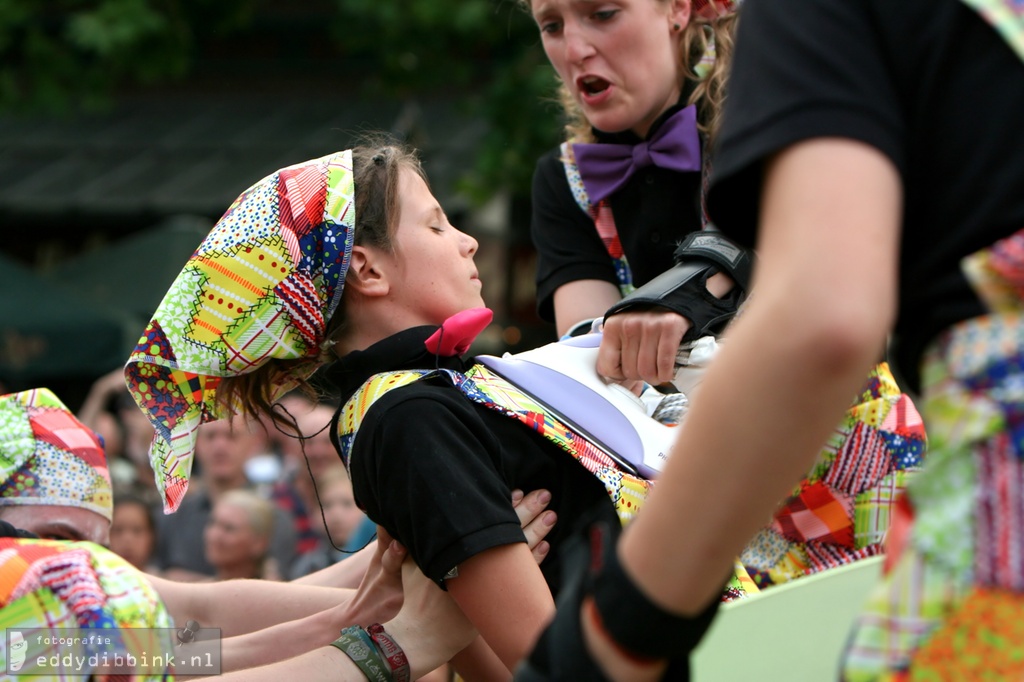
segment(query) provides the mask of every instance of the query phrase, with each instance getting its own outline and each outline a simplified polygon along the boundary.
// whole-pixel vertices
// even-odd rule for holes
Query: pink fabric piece
[[[428,352],[444,357],[450,357],[464,354],[476,338],[493,320],[493,312],[487,308],[482,307],[464,310],[445,320],[441,327],[424,342]]]

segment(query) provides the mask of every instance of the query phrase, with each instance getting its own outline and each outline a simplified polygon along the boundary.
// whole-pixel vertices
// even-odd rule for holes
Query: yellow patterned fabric
[[[351,252],[355,217],[352,151],[343,151],[277,171],[249,188],[235,201],[190,258],[161,303],[126,365],[125,374],[132,396],[156,428],[150,459],[167,513],[177,510],[188,486],[198,425],[224,417],[215,397],[220,378],[246,374],[271,361],[292,363],[287,381],[271,388],[271,402],[316,369],[328,322],[340,302]]]
[[[887,365],[883,362],[872,371],[865,386],[824,448],[810,471],[775,513],[773,521],[753,538],[742,553],[741,560],[754,581],[762,587],[777,584],[881,553],[897,502],[909,482],[921,469],[927,444],[922,420],[912,400],[900,391]]]
[[[577,433],[520,390],[482,365],[473,365],[465,374],[449,370],[420,370],[382,373],[370,378],[343,406],[338,428],[343,460],[348,464],[354,439],[363,417],[375,401],[389,391],[429,376],[443,376],[471,400],[520,421],[566,451],[602,481],[623,524],[632,520],[649,492],[651,482],[620,471],[612,460],[588,440]]]
[[[343,461],[348,465],[354,440],[364,416],[373,403],[389,391],[429,376],[444,376],[469,399],[516,420],[540,434],[569,454],[603,483],[623,526],[633,520],[653,487],[654,482],[636,477],[619,469],[613,460],[587,439],[566,425],[528,395],[484,366],[476,364],[464,374],[450,370],[420,370],[383,373],[370,378],[343,406],[338,425],[338,433]],[[723,593],[723,600],[737,599],[760,590],[739,562]]]
[[[169,630],[175,626],[158,595],[143,574],[112,552],[92,543],[0,538],[0,629],[43,629],[60,634],[67,629],[78,635],[100,634],[111,641],[94,653],[140,653],[139,645],[152,642],[149,629]],[[171,667],[165,665],[146,674],[117,676],[118,680],[173,680]],[[48,646],[43,641],[44,649],[33,642],[33,657],[68,653],[68,648],[55,642]],[[27,679],[52,679],[85,680],[89,670],[75,668],[72,674],[51,675],[47,678],[33,677]],[[10,640],[5,636],[0,643],[0,670],[4,669],[4,661],[12,662],[7,646]],[[28,674],[33,663],[31,659],[22,672]]]

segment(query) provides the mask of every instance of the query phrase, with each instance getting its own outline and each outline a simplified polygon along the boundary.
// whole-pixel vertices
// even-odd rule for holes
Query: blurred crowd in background
[[[111,549],[142,570],[176,580],[205,581],[241,578],[293,580],[342,560],[374,539],[375,527],[356,506],[350,480],[331,443],[328,428],[335,406],[296,394],[287,396],[278,409],[286,409],[306,437],[302,439],[278,429],[270,422],[250,422],[240,417],[208,423],[199,429],[192,483],[178,513],[164,516],[147,454],[154,428],[133,401],[126,388],[120,368],[96,380],[76,416],[103,437],[114,490],[114,509],[110,537]]]

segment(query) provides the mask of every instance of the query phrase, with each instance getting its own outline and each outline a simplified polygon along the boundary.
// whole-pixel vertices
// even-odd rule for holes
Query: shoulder
[[[486,451],[496,446],[494,436],[483,419],[478,408],[443,377],[428,377],[408,385],[393,389],[378,399],[369,409],[365,415],[353,445],[353,461],[367,463],[385,458],[391,463],[397,459],[430,457],[432,453],[443,456],[446,452],[453,456],[458,452],[480,451],[482,445]]]
[[[709,210],[717,226],[746,244],[752,243],[752,232],[756,219],[762,162],[781,149],[810,138],[841,137],[859,140],[884,151],[899,168],[902,164],[902,107],[889,56],[885,52],[886,39],[918,0],[894,6],[879,30],[876,0],[752,0],[744,4],[729,81],[729,97],[724,107],[722,127],[716,140]]]
[[[444,376],[430,376],[391,390],[379,398],[368,411],[363,425],[376,422],[386,418],[408,417],[418,421],[452,415],[462,418],[475,412],[472,405]]]
[[[564,166],[562,158],[561,144],[550,149],[538,158],[535,167],[536,172],[547,174],[555,172],[560,174],[564,174]]]
[[[567,194],[569,190],[569,185],[562,157],[561,146],[549,150],[538,159],[536,163],[533,181],[533,192],[535,196],[539,194],[542,198]]]

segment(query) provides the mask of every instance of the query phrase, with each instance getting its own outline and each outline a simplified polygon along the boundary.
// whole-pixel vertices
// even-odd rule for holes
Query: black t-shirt
[[[584,279],[604,280],[619,286],[611,258],[598,235],[593,221],[578,205],[572,194],[557,147],[541,157],[536,165],[532,189],[532,239],[538,253],[537,276],[538,312],[544,320],[554,321],[553,295],[563,284]],[[672,267],[675,245],[688,234],[701,229],[700,195],[701,175],[700,171],[680,172],[650,166],[636,172],[609,200],[623,249],[632,271],[634,285],[640,286]],[[598,142],[634,144],[641,141],[632,131],[610,134],[594,131]],[[662,114],[649,131],[648,138],[655,133],[663,121],[683,107],[678,104]]]
[[[553,592],[557,592],[560,565],[559,548],[577,520],[596,507],[600,515],[618,518],[603,485],[563,450],[520,422],[469,400],[446,379],[428,378],[386,393],[367,411],[353,444],[349,466],[357,505],[405,546],[424,574],[441,584],[449,570],[486,549],[526,540],[510,501],[512,488],[530,491],[543,487],[553,494],[548,508],[558,512],[559,520],[547,539],[553,548],[541,568]],[[425,350],[424,341],[437,327],[418,327],[401,332],[362,351],[351,353],[328,370],[328,376],[339,388],[345,401],[371,376],[384,371],[441,367],[460,370],[466,367],[460,358],[437,358]]]
[[[754,244],[763,159],[800,140],[830,136],[856,139],[876,147],[892,160],[903,178],[905,197],[900,268],[900,308],[893,356],[901,372],[915,386],[919,354],[934,335],[951,324],[986,312],[959,270],[960,259],[1024,227],[1024,65],[991,27],[958,0],[750,0],[744,2],[723,124],[716,146],[708,212],[721,231],[750,246]],[[864,277],[871,277],[871,263],[864,263]]]

